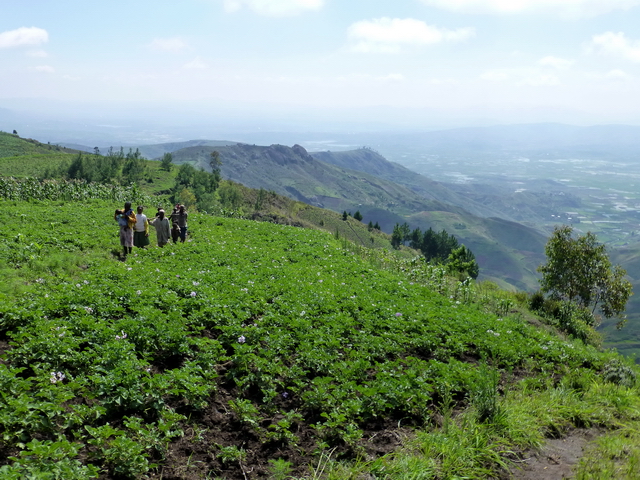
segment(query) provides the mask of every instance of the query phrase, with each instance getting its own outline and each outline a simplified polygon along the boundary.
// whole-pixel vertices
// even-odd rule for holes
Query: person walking
[[[136,223],[134,227],[134,246],[142,248],[150,244],[149,238],[149,223],[147,218],[143,211],[144,210],[142,206],[138,206],[137,209],[136,219]]]
[[[163,247],[169,242],[170,236],[170,224],[169,219],[165,217],[165,211],[162,209],[160,209],[157,216],[149,222],[156,229],[157,235],[157,243],[159,247]]]
[[[185,209],[185,205],[180,205],[178,216],[177,214],[178,225],[180,229],[180,239],[183,244],[186,239],[188,227],[187,224],[187,220],[188,214]]]
[[[180,228],[178,222],[178,218],[180,206],[181,204],[177,203],[174,208],[171,215],[171,222],[172,226],[171,231],[171,235],[173,243],[177,243],[180,236]]]
[[[136,222],[136,218],[131,207],[131,202],[126,202],[123,210],[116,210],[114,218],[118,223],[120,230],[119,235],[120,239],[120,243],[123,248],[124,257],[126,258],[127,254],[132,252],[133,244],[133,228]]]

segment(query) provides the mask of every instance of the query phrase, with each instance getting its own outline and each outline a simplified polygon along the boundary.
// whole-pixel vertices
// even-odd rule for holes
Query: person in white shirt
[[[143,212],[143,206],[137,206],[136,222],[134,228],[134,246],[142,248],[150,244],[149,238],[149,224],[148,220],[146,216]]]

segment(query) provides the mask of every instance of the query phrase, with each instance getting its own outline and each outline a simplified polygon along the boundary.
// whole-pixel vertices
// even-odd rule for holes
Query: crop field
[[[41,200],[0,200],[5,215],[0,250],[4,280],[0,292],[0,478],[271,479],[369,478],[382,479],[507,478],[521,452],[574,427],[602,426],[613,430],[636,425],[640,410],[634,370],[618,355],[557,334],[516,306],[516,297],[491,287],[447,280],[443,270],[416,259],[400,259],[380,250],[357,254],[334,235],[300,228],[205,215],[190,214],[188,242],[157,248],[151,227],[151,246],[121,258],[113,212],[121,204],[108,199]],[[584,464],[582,472],[595,472],[593,464]],[[151,217],[157,205],[146,204]]]

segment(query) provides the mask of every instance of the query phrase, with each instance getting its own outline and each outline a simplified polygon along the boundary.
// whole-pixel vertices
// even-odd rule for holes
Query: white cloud
[[[467,13],[483,14],[487,13],[508,14],[531,13],[548,13],[567,17],[575,17],[594,16],[621,9],[628,9],[640,4],[640,0],[421,0],[424,4],[448,10]]]
[[[278,17],[279,16],[289,16],[296,15],[308,10],[319,10],[323,5],[325,0],[224,0],[224,7],[227,12],[234,12],[239,10],[245,6],[256,13],[261,15]]]
[[[0,33],[0,48],[9,48],[27,45],[39,45],[48,41],[48,32],[43,29],[35,27],[22,27],[15,30],[7,31]]]
[[[552,56],[547,56],[537,61],[538,65],[545,67],[551,67],[559,70],[563,70],[567,69],[573,65],[574,61]]]
[[[155,38],[148,46],[155,50],[170,52],[174,53],[182,50],[188,47],[188,43],[179,37],[171,37],[167,38]]]
[[[200,69],[205,69],[209,66],[199,57],[196,57],[196,58],[189,62],[184,65],[183,67],[187,69],[196,69],[196,70]]]
[[[38,66],[34,67],[35,70],[39,72],[50,73],[54,73],[55,71],[56,70],[52,67],[48,65],[40,65],[42,66]]]
[[[634,62],[640,62],[640,42],[631,40],[625,37],[625,34],[621,32],[615,33],[611,32],[607,32],[603,34],[593,36],[587,51],[593,52],[621,57]]]
[[[393,19],[385,17],[377,19],[358,21],[349,26],[347,33],[352,44],[351,51],[359,52],[398,53],[403,46],[419,46],[435,44],[450,41],[463,41],[475,35],[475,30],[471,28],[463,28],[452,30],[428,25],[422,21],[413,19]]]
[[[27,54],[28,56],[36,58],[44,58],[48,56],[47,52],[43,50],[31,50],[27,52]]]

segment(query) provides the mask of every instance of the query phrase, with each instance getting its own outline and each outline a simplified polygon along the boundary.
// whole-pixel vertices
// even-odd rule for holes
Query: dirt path
[[[601,433],[595,430],[574,430],[567,436],[561,439],[548,439],[540,451],[531,451],[520,465],[520,469],[513,469],[513,480],[556,480],[573,478],[573,468],[579,461],[583,454],[583,448]]]

